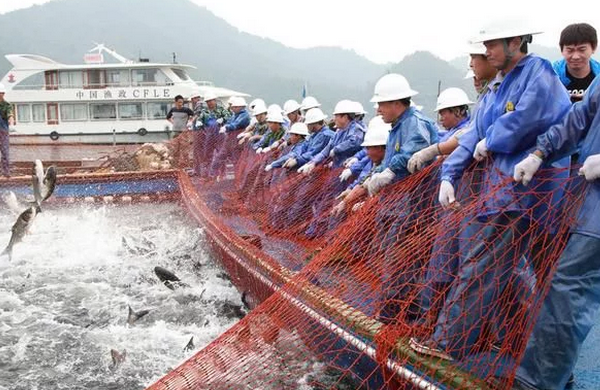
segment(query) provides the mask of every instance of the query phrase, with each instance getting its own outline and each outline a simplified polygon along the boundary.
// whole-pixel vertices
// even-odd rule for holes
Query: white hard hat
[[[280,113],[281,114],[283,114],[283,111],[280,105],[276,104],[272,104],[268,106],[268,110],[269,112],[274,111],[276,111]]]
[[[231,102],[232,107],[245,107],[248,105],[243,97],[235,97],[230,100]]]
[[[474,71],[471,69],[469,69],[466,74],[464,78],[465,80],[467,79],[471,79],[476,76],[475,75]]]
[[[201,97],[201,94],[199,90],[193,90],[190,96],[190,99],[198,97],[198,98]]]
[[[417,95],[418,93],[410,88],[409,84],[405,77],[399,74],[391,73],[380,78],[376,84],[374,90],[374,95],[370,102],[377,102],[375,103],[399,100],[411,97]]]
[[[215,92],[211,91],[208,91],[204,96],[204,101],[208,101],[217,99],[217,96]],[[230,102],[232,98],[230,98],[229,100]]]
[[[480,43],[473,43],[468,46],[467,50],[467,54],[472,55],[486,55],[486,47],[482,44],[484,43],[478,42]]]
[[[391,129],[391,125],[383,123],[377,123],[370,125],[364,137],[364,142],[360,145],[364,147],[373,146],[384,146],[387,144],[389,133]]]
[[[237,96],[231,96],[230,98],[229,96],[228,102],[227,100],[228,105],[233,105],[231,104],[235,101],[236,97]]]
[[[467,95],[462,89],[453,87],[452,88],[448,88],[441,92],[437,100],[437,105],[435,111],[438,112],[443,109],[448,108],[461,106],[473,104],[470,100]]]
[[[481,43],[498,39],[527,36],[530,35],[541,34],[542,31],[528,26],[528,23],[522,20],[514,20],[510,21],[504,20],[499,20],[492,23],[480,30],[476,37],[472,38],[470,43]]]
[[[294,123],[291,127],[289,131],[290,134],[296,134],[306,136],[310,135],[309,134],[308,128],[306,124],[299,122],[298,123]]]
[[[377,115],[370,120],[368,124],[368,128],[379,125],[384,125],[385,123],[382,116],[381,115]],[[390,128],[391,130],[391,125]]]
[[[267,114],[267,122],[269,122],[284,123],[284,119],[281,110],[273,109],[269,108]]]
[[[252,110],[252,114],[255,116],[269,112],[265,104],[258,102],[260,103],[256,104]]]
[[[264,100],[259,98],[256,99],[252,100],[248,106],[250,110],[254,110],[255,107],[259,105],[267,106]]]
[[[6,93],[6,88],[4,84],[2,83],[0,83],[0,93]]]
[[[340,100],[336,105],[333,113],[334,115],[339,114],[354,114],[356,110],[356,103],[349,100]]]
[[[308,125],[309,124],[311,124],[326,120],[328,118],[327,117],[320,108],[313,108],[309,110],[308,110],[305,115],[305,119],[304,123]]]
[[[311,96],[306,96],[303,100],[301,104],[301,108],[304,110],[308,110],[312,108],[320,107],[321,105],[317,100],[317,99]]]
[[[363,105],[359,102],[355,101],[357,102],[353,102],[353,103],[355,107],[355,111],[354,111],[356,115],[364,115],[367,113],[364,109]]]
[[[289,100],[284,103],[283,110],[285,115],[287,115],[296,111],[300,110],[301,106],[297,101],[293,100]]]

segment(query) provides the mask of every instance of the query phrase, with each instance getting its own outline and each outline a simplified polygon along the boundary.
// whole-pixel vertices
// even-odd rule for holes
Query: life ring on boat
[[[52,131],[49,135],[51,140],[55,141],[59,139],[60,136],[58,132],[54,131]]]
[[[141,129],[138,129],[137,133],[139,134],[137,135],[144,136],[148,134],[148,131],[144,128],[139,128]]]

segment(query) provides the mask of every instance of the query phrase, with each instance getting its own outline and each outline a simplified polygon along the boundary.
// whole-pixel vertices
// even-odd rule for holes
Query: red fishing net
[[[245,293],[254,309],[234,327],[151,387],[155,389],[309,389],[313,388],[364,389],[509,389],[538,311],[580,205],[584,187],[577,179],[557,178],[559,171],[544,171],[534,186],[517,189],[508,176],[504,181],[486,182],[484,173],[490,164],[473,165],[457,185],[457,206],[451,210],[443,210],[437,201],[441,161],[381,191],[377,196],[359,199],[332,213],[337,197],[347,184],[339,181],[340,170],[320,166],[308,176],[282,168],[265,172],[265,166],[286,151],[257,154],[247,145],[238,146],[234,135],[213,137],[215,143],[196,145],[197,175],[191,178],[181,172],[179,180],[183,199],[190,213],[204,226],[209,245],[238,288]],[[520,191],[519,199],[529,199],[527,204],[516,200],[490,210],[490,203],[506,195],[507,191]]]

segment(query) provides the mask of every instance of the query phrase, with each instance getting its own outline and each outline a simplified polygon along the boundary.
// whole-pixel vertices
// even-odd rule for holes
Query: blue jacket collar
[[[394,121],[392,125],[392,129],[395,129],[400,126],[401,123],[405,121],[408,117],[412,116],[416,110],[414,107],[408,107],[401,115],[401,116]]]
[[[553,68],[559,77],[561,83],[565,86],[569,85],[572,81],[566,76],[567,67],[566,60],[562,59],[553,63]],[[598,76],[600,73],[600,62],[591,57],[590,62],[591,69],[595,76]]]

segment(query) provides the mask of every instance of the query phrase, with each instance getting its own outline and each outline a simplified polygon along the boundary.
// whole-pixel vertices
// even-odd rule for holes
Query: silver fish
[[[39,208],[43,200],[42,190],[44,177],[44,170],[42,162],[38,159],[39,160],[35,160],[34,166],[32,172],[32,186],[35,202]]]
[[[13,248],[15,244],[21,242],[23,238],[30,228],[37,213],[37,207],[33,206],[28,208],[20,214],[12,228],[12,234],[9,243],[0,256],[8,255],[10,261],[12,258],[12,254]]]
[[[175,274],[168,270],[160,266],[155,266],[154,271],[161,282],[167,287],[172,290],[178,287],[190,287],[181,281]]]
[[[46,201],[53,193],[55,189],[57,178],[57,172],[56,167],[50,165],[46,171],[43,180],[43,185],[41,189],[42,201]]]

